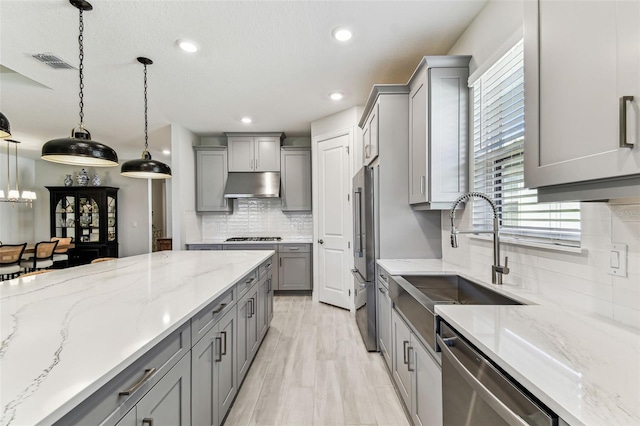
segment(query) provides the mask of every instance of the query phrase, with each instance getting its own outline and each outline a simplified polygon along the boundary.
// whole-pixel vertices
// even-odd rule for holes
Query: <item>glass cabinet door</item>
[[[107,241],[116,241],[117,231],[116,201],[115,197],[107,196]]]
[[[100,208],[94,197],[81,195],[78,198],[78,225],[80,228],[78,236],[80,242],[100,242]]]
[[[66,196],[62,195],[56,203],[55,212],[55,237],[75,237],[75,196]]]

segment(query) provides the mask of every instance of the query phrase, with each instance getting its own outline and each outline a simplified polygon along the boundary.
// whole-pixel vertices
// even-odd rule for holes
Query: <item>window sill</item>
[[[577,253],[582,254],[587,253],[587,248],[567,246],[556,244],[541,243],[519,239],[511,237],[500,237],[500,243],[502,244],[525,247],[526,248],[540,249],[550,251]],[[470,239],[489,241],[493,241],[493,237],[484,235],[475,234],[471,234]]]

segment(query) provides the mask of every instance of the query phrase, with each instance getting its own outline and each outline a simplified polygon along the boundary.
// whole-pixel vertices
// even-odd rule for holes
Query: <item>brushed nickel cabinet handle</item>
[[[255,316],[255,298],[250,298],[251,302],[252,300],[251,309],[251,316],[252,318],[254,314]]]
[[[627,102],[631,102],[634,100],[634,96],[623,96],[619,98],[619,122],[620,126],[619,133],[619,146],[623,148],[633,148],[635,144],[627,142]]]
[[[154,421],[153,418],[145,418],[142,420],[142,424],[145,425],[152,426],[154,425]]]
[[[220,333],[222,334],[224,339],[223,342],[223,348],[222,350],[221,355],[226,355],[227,351],[227,332],[223,331]]]
[[[420,193],[423,194],[425,193],[426,176],[420,176]]]
[[[214,349],[219,356],[219,357],[215,359],[215,362],[221,362],[222,360],[222,339],[219,337],[214,337],[215,345]]]
[[[408,353],[407,346],[409,343],[409,341],[403,341],[403,362],[405,365],[408,364]]]
[[[124,391],[119,391],[119,396],[128,396],[132,394],[138,390],[143,384],[151,378],[156,371],[156,368],[145,369],[145,373],[141,379],[135,384],[130,388]]]
[[[227,303],[222,303],[219,307],[218,309],[212,311],[212,314],[216,314],[221,312],[227,305]]]
[[[408,352],[408,357],[407,363],[408,371],[412,372],[416,370],[415,369],[411,367],[411,356],[410,351],[413,352],[413,347],[409,346],[408,349],[407,354]]]

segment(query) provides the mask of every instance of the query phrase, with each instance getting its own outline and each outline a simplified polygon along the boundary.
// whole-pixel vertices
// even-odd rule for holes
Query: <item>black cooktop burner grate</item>
[[[252,242],[259,241],[279,241],[283,238],[279,237],[233,237],[225,240],[225,241],[230,242],[239,242],[248,241]]]

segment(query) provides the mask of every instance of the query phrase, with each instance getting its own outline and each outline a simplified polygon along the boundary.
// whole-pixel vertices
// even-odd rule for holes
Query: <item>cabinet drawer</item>
[[[274,257],[272,257],[267,260],[261,265],[259,267],[259,277],[262,278],[267,272],[273,268]]]
[[[223,250],[223,248],[222,244],[186,244],[187,251],[188,250]]]
[[[208,331],[215,323],[220,318],[230,309],[235,300],[234,295],[234,289],[231,288],[191,319],[191,336],[193,344],[197,343]]]
[[[291,252],[295,253],[297,252],[308,253],[310,250],[310,244],[283,244],[279,245],[279,252],[282,253]]]
[[[57,422],[56,425],[84,425],[91,424],[114,425],[122,419],[141,398],[145,394],[191,349],[190,324],[186,323],[137,360],[88,398],[72,411]]]
[[[241,279],[236,286],[237,290],[237,298],[240,299],[252,285],[256,283],[258,279],[258,270],[256,269]]]
[[[224,250],[272,250],[276,251],[278,247],[274,244],[224,244]]]

